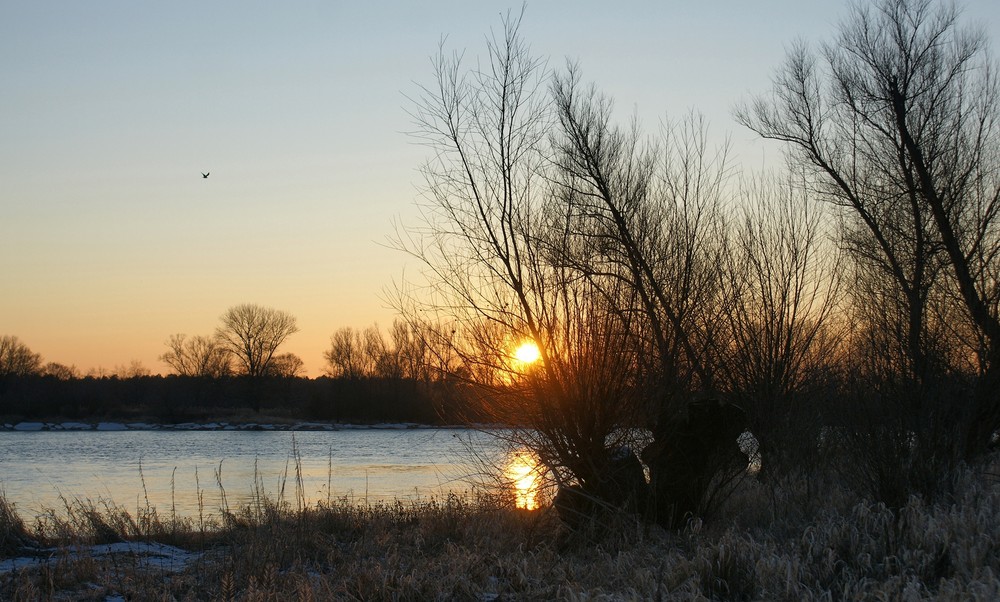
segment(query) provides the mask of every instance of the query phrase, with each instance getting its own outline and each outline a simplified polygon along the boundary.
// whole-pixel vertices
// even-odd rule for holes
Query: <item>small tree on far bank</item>
[[[350,327],[339,328],[331,337],[330,346],[323,354],[326,361],[324,374],[334,378],[359,379],[366,378],[401,379],[429,382],[444,373],[443,363],[447,363],[447,359],[431,347],[433,329],[428,325],[396,319],[386,337],[376,324],[359,331]]]
[[[0,336],[0,378],[14,376],[29,376],[41,373],[42,359],[40,354],[32,352],[30,348],[13,335]]]
[[[295,317],[287,312],[254,304],[240,304],[230,308],[221,316],[222,325],[216,329],[215,340],[232,355],[237,366],[237,372],[252,377],[261,377],[269,374],[278,348],[290,336],[298,331]]]
[[[331,337],[330,348],[324,352],[324,357],[327,363],[325,373],[330,376],[337,378],[355,379],[371,377],[375,375],[375,369],[385,349],[385,343],[376,327],[369,327],[363,331],[354,329],[350,327],[341,327]]]
[[[178,375],[185,376],[217,378],[230,375],[232,371],[230,354],[226,348],[216,339],[204,336],[194,336],[189,338],[183,334],[175,334],[170,337],[166,343],[170,350],[162,355],[159,359],[170,366]]]
[[[273,357],[268,373],[269,376],[273,376],[281,378],[293,378],[305,375],[304,362],[300,357],[293,353],[284,353]]]
[[[41,369],[44,376],[55,378],[59,380],[70,380],[82,377],[78,368],[74,365],[69,366],[55,362],[49,362]]]

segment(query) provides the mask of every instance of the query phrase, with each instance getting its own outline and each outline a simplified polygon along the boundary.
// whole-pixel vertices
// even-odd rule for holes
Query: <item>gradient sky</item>
[[[440,41],[472,58],[483,52],[485,36],[516,3],[458,1],[328,2],[1,1],[0,6],[0,334],[14,334],[48,361],[109,369],[138,360],[155,373],[168,371],[158,359],[171,333],[211,334],[227,307],[247,301],[286,310],[297,317],[300,330],[282,349],[301,356],[311,377],[320,375],[330,335],[339,327],[389,326],[394,316],[384,300],[386,288],[416,267],[384,244],[396,221],[412,223],[424,149],[408,137],[407,95],[431,77],[430,60]],[[522,31],[534,51],[558,68],[570,57],[627,114],[634,111],[653,132],[663,116],[680,117],[693,107],[707,116],[718,139],[731,134],[738,162],[753,169],[779,153],[733,123],[730,109],[749,94],[769,90],[771,75],[792,40],[828,40],[847,11],[847,2],[810,0],[741,0],[633,2],[528,1]],[[995,43],[1000,26],[1000,1],[974,0],[963,4],[967,23],[979,23]]]

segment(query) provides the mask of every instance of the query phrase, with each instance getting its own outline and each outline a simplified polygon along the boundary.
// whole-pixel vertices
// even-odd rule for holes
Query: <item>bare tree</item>
[[[846,241],[859,264],[863,292],[876,292],[900,310],[901,338],[908,362],[902,395],[909,400],[908,415],[927,421],[934,435],[950,439],[959,457],[971,460],[985,452],[1000,424],[1000,400],[995,393],[1000,382],[1000,288],[997,271],[998,236],[997,213],[1000,206],[1000,96],[984,33],[960,27],[956,7],[928,0],[880,0],[872,6],[856,5],[835,41],[824,46],[819,57],[802,45],[794,47],[776,80],[774,94],[738,111],[740,120],[763,136],[786,142],[803,164],[813,166],[817,186],[849,216]],[[937,319],[958,314],[934,303],[958,303],[980,342],[980,371],[972,397],[961,395],[962,386],[943,392],[956,368],[946,363],[953,354],[939,349],[940,335],[951,328]],[[921,425],[911,423],[902,428],[921,433]]]
[[[287,312],[253,304],[242,304],[231,307],[221,317],[222,325],[216,329],[215,338],[234,358],[242,373],[251,377],[267,376],[277,350],[287,337],[298,331],[295,318]]]
[[[166,343],[170,350],[162,355],[159,359],[170,366],[178,375],[187,376],[217,378],[227,376],[231,373],[230,353],[217,339],[198,335],[188,338],[183,334],[175,334],[170,337]]]
[[[396,319],[389,333],[390,342],[389,352],[383,364],[381,372],[385,375],[394,375],[402,378],[423,381],[434,380],[440,373],[448,371],[442,366],[448,364],[445,357],[443,365],[431,346],[432,334],[426,326],[415,322],[409,322]]]
[[[66,365],[54,362],[49,362],[43,367],[42,372],[43,375],[55,378],[61,380],[70,380],[80,378],[81,376],[80,372],[75,365],[66,366]]]
[[[140,360],[131,360],[128,365],[116,365],[113,370],[111,376],[118,379],[129,379],[150,376],[151,372]]]
[[[515,426],[513,439],[529,446],[558,477],[599,502],[620,506],[646,485],[640,468],[631,488],[617,479],[619,470],[633,474],[640,463],[632,451],[645,447],[657,501],[657,520],[676,527],[707,498],[716,473],[707,457],[736,446],[741,420],[720,420],[726,410],[714,403],[692,412],[692,402],[712,398],[719,362],[721,278],[724,225],[720,209],[728,173],[725,148],[711,149],[703,122],[695,117],[665,128],[659,141],[647,142],[636,123],[629,130],[613,126],[611,101],[581,87],[575,67],[552,84],[542,62],[533,58],[517,32],[518,20],[507,18],[502,34],[489,39],[489,61],[466,71],[460,57],[440,54],[434,63],[436,80],[415,102],[416,133],[434,152],[424,169],[427,185],[422,225],[402,232],[395,243],[423,262],[427,284],[399,297],[403,314],[434,325],[432,341],[445,341],[460,363],[451,376],[463,378],[481,398],[480,407],[498,420]],[[540,360],[526,367],[513,358],[514,349],[526,340],[538,345]]]
[[[303,376],[305,372],[303,359],[293,353],[285,353],[274,356],[270,365],[268,374],[282,378],[294,378]]]
[[[740,196],[742,202],[730,231],[725,264],[723,312],[728,326],[721,376],[728,395],[747,411],[750,429],[756,438],[765,471],[772,474],[772,468],[802,465],[815,453],[822,419],[824,393],[831,390],[835,363],[843,348],[845,324],[838,320],[841,258],[823,228],[822,214],[802,181],[773,176],[744,180]]]
[[[901,323],[907,364],[904,368],[908,378],[921,381],[928,377],[929,367],[925,357],[926,300],[936,272],[933,268],[938,252],[929,239],[927,215],[906,184],[913,181],[908,162],[901,153],[899,141],[883,136],[885,126],[865,129],[866,116],[854,114],[851,99],[836,96],[841,88],[834,82],[828,83],[831,97],[827,99],[816,58],[804,45],[793,48],[777,80],[775,98],[770,100],[759,99],[750,109],[741,109],[738,116],[742,122],[766,137],[780,139],[797,147],[800,159],[814,168],[817,186],[826,199],[845,210],[845,242],[867,274],[877,274],[899,292],[902,312]]]
[[[743,421],[738,408],[703,402],[717,397],[721,347],[722,273],[725,227],[721,212],[729,170],[726,145],[714,149],[708,144],[707,125],[696,115],[665,125],[658,140],[646,141],[635,122],[629,129],[614,126],[612,101],[582,84],[573,66],[553,83],[553,93],[560,126],[554,136],[557,194],[565,215],[561,225],[573,238],[569,253],[559,258],[603,293],[621,317],[628,316],[631,345],[638,350],[647,413],[641,424],[652,431],[653,441],[642,454],[649,466],[657,520],[665,525],[680,526],[690,514],[704,511],[719,470],[737,475],[744,469],[733,458]],[[616,294],[623,287],[627,294]]]
[[[361,346],[363,362],[363,371],[366,375],[374,377],[382,375],[382,368],[385,364],[389,355],[389,348],[381,331],[376,324],[365,329],[361,334]]]
[[[338,378],[356,379],[371,375],[366,373],[363,344],[361,333],[350,327],[344,327],[337,330],[331,337],[331,348],[324,352],[324,357],[327,362],[325,373],[330,376]]]
[[[696,114],[678,124],[666,124],[658,145],[645,142],[637,124],[626,130],[613,125],[611,100],[580,84],[578,72],[573,67],[554,83],[554,95],[561,127],[556,142],[562,199],[576,224],[569,224],[586,253],[574,266],[582,272],[624,280],[637,294],[638,310],[648,319],[652,348],[663,372],[663,385],[680,393],[713,388],[709,338],[711,333],[709,316],[700,313],[716,306],[720,274],[719,265],[723,227],[719,211],[729,170],[726,148],[713,149],[708,146],[707,125]],[[668,403],[662,409],[668,414],[677,410]]]
[[[40,354],[32,352],[28,346],[12,335],[3,335],[0,339],[0,378],[14,376],[22,377],[36,375],[41,373],[42,358]]]
[[[550,136],[555,121],[547,91],[548,73],[543,62],[533,57],[518,33],[519,18],[507,17],[502,31],[489,37],[485,63],[466,69],[460,56],[440,53],[434,61],[435,85],[423,89],[413,112],[418,137],[432,149],[433,157],[423,168],[427,187],[421,225],[401,232],[395,244],[423,262],[427,284],[414,295],[400,290],[400,310],[411,322],[429,325],[423,336],[427,349],[445,360],[450,379],[462,379],[470,395],[479,396],[478,409],[490,419],[515,426],[506,432],[516,445],[527,445],[560,480],[574,483],[608,503],[624,502],[625,488],[615,486],[609,472],[614,450],[633,441],[633,421],[624,417],[633,414],[635,354],[618,345],[626,331],[621,318],[589,282],[553,260],[555,247],[571,240],[552,236],[553,187]],[[539,360],[527,367],[514,358],[514,349],[529,340],[539,349]]]
[[[114,374],[109,370],[102,366],[96,366],[98,367],[93,367],[88,370],[85,375],[86,378],[95,379],[104,379],[111,378]]]

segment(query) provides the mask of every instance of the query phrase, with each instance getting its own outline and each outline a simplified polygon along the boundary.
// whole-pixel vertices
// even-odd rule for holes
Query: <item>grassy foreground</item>
[[[930,505],[915,498],[898,514],[875,504],[857,501],[835,484],[812,476],[766,487],[748,479],[710,527],[694,521],[682,534],[670,533],[623,518],[601,530],[603,535],[567,532],[549,508],[531,512],[515,510],[504,500],[480,496],[359,507],[344,500],[305,504],[297,494],[292,502],[260,497],[238,510],[221,509],[220,519],[164,517],[151,507],[130,511],[110,503],[73,500],[26,523],[8,501],[0,500],[0,600],[682,600],[699,599],[736,600],[1000,600],[1000,483],[987,474],[968,472],[951,503]],[[157,542],[161,547],[121,542]]]

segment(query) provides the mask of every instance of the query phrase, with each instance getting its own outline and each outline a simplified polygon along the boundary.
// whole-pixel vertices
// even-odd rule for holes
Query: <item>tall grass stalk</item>
[[[175,486],[176,482],[175,478],[176,476],[177,467],[175,465],[171,472],[170,485],[171,507],[171,523],[175,525],[177,520],[176,505],[176,490]]]

